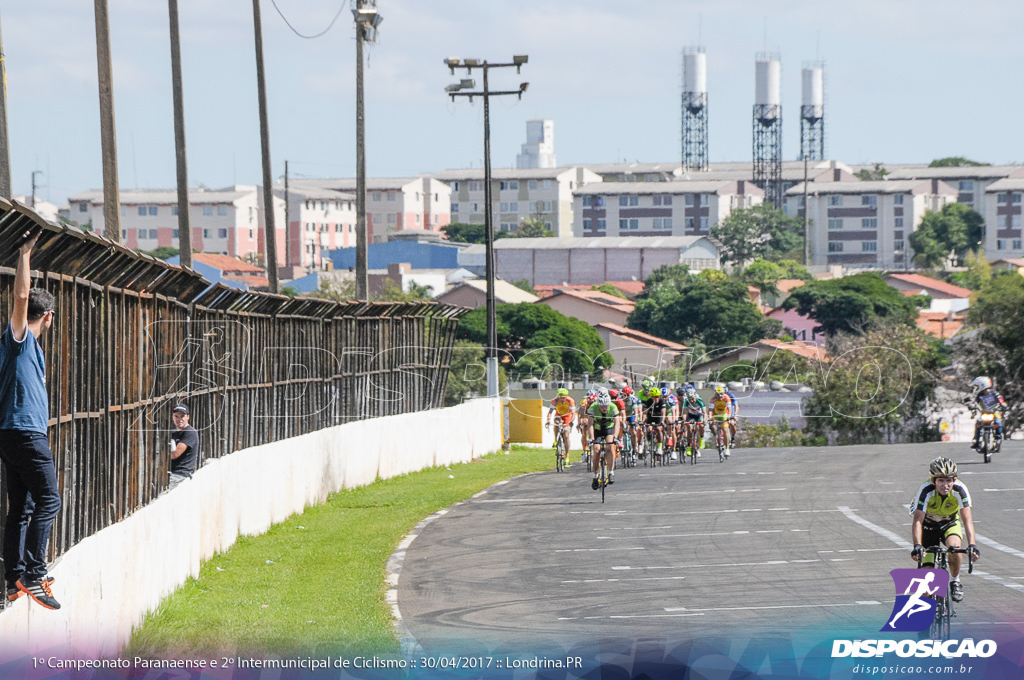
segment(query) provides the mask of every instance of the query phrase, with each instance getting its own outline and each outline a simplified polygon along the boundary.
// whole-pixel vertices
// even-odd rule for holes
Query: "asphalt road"
[[[953,636],[1024,635],[1024,443],[1010,441],[989,465],[962,444],[936,444],[780,449],[739,449],[723,464],[707,450],[697,464],[620,470],[604,505],[578,462],[567,473],[546,472],[515,478],[452,508],[423,526],[402,555],[397,592],[403,627],[424,650],[539,648],[552,643],[563,649],[577,640],[612,638],[692,640],[699,638],[821,634],[875,637],[891,611],[895,589],[888,570],[916,566],[909,556],[910,517],[906,506],[927,476],[927,463],[940,453],[956,460],[973,497],[982,559],[965,579],[966,596],[954,624]]]

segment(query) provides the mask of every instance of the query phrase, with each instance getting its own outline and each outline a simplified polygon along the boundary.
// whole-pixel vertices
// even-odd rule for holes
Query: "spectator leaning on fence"
[[[49,403],[46,382],[44,355],[37,339],[54,321],[54,296],[44,289],[31,287],[30,270],[31,252],[39,236],[26,233],[20,249],[15,278],[13,313],[0,339],[0,456],[3,460],[8,503],[2,550],[4,562],[7,601],[13,601],[25,594],[47,609],[59,609],[61,604],[53,597],[51,586],[53,579],[47,575],[47,548],[52,527],[61,505],[54,460],[48,444]]]
[[[198,433],[195,428],[190,425],[190,413],[188,407],[184,404],[179,404],[174,407],[172,415],[175,429],[171,436],[171,462],[169,490],[175,487],[186,479],[191,478],[196,466],[200,445]]]

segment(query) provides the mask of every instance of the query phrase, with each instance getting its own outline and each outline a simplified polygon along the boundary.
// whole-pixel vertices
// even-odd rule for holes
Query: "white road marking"
[[[620,579],[616,578],[602,579],[572,580],[566,580],[560,582],[563,584],[584,583],[607,582],[635,582],[652,581],[675,580],[682,580],[687,577],[682,576],[672,576],[668,577],[650,577],[628,578]]]
[[[647,549],[643,547],[615,547],[613,548],[585,548],[563,549],[556,549],[554,553],[575,552],[585,552],[608,551],[642,550]]]
[[[852,603],[828,603],[812,604],[790,605],[775,605],[735,607],[693,608],[679,607],[681,608],[664,608],[668,612],[675,612],[679,611],[686,612],[733,611],[746,611],[792,609],[823,608],[867,606],[877,606],[883,603],[876,601],[857,601]]]
[[[659,570],[662,569],[696,569],[738,567],[765,566],[772,566],[789,564],[794,563],[800,563],[821,562],[820,558],[795,561],[778,560],[761,562],[741,563],[696,564],[663,566],[654,566],[650,565],[640,566],[635,566],[623,565],[610,567],[612,570],[629,571]]]
[[[997,488],[984,488],[983,491],[988,492],[1017,492],[1024,491],[1024,488],[1009,488],[1005,489]]]

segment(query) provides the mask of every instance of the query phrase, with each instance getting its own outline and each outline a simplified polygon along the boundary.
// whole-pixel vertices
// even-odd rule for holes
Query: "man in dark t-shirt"
[[[186,479],[190,478],[195,470],[200,446],[198,433],[195,428],[190,425],[190,413],[188,407],[184,404],[179,404],[174,407],[172,417],[176,428],[171,437],[171,456],[170,481],[168,490],[172,489]]]

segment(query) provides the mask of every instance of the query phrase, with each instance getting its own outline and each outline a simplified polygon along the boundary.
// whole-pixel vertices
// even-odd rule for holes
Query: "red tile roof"
[[[198,261],[218,269],[224,273],[236,273],[241,274],[266,275],[265,269],[231,256],[219,254],[205,253],[193,253],[193,260]]]
[[[608,307],[614,308],[628,313],[633,311],[635,304],[631,301],[614,296],[600,291],[588,290],[575,290],[563,288],[557,288],[549,299],[558,295],[564,295]]]
[[[971,290],[929,277],[918,274],[890,274],[888,278],[892,278],[914,286],[918,286],[927,290],[936,291],[955,298],[968,298],[973,294]]]
[[[606,322],[596,324],[595,328],[604,328],[617,335],[626,338],[645,344],[653,346],[682,352],[689,348],[685,345],[644,333],[639,331],[615,324]]]
[[[943,312],[934,312],[920,311],[916,323],[917,327],[926,333],[941,339],[946,339],[951,337],[961,330],[964,325],[964,317],[961,315],[954,315]]]
[[[792,352],[800,356],[811,359],[822,361],[829,361],[826,349],[812,343],[801,341],[785,341],[774,339],[762,339],[755,342],[754,345],[766,346],[775,349]]]

